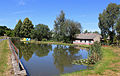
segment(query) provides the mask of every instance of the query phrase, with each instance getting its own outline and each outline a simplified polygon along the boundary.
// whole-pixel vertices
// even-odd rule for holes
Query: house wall
[[[96,41],[99,42],[100,42],[100,36],[96,36],[93,40],[94,40],[95,43]]]
[[[75,40],[74,39],[73,44],[81,44],[90,45],[94,43],[94,41],[92,40]]]

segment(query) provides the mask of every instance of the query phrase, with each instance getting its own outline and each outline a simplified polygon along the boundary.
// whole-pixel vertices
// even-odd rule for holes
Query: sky
[[[12,29],[14,29],[14,28],[20,18],[22,21],[27,17],[31,20],[34,25],[41,24],[43,24],[48,25],[51,30],[54,28],[54,20],[55,20],[57,16],[59,16],[61,10],[63,10],[65,12],[67,20],[68,19],[70,19],[78,22],[81,23],[83,30],[94,31],[100,31],[98,25],[99,19],[98,21],[99,13],[102,13],[105,8],[106,8],[109,3],[113,3],[120,4],[120,0],[0,0],[0,26],[6,26]]]

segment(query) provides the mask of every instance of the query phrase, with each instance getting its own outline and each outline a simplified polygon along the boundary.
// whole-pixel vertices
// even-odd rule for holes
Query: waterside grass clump
[[[73,60],[72,64],[79,65],[89,64],[88,59],[81,59],[77,60]]]
[[[72,64],[76,64],[79,65],[84,64],[88,64],[88,65],[90,64],[94,64],[100,60],[102,59],[102,53],[101,48],[101,44],[97,42],[94,43],[94,44],[90,46],[90,51],[88,57],[88,59],[85,59],[73,60]]]

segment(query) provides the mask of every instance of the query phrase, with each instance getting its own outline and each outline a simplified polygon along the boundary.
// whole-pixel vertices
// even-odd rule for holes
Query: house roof
[[[76,34],[76,38],[79,39],[93,39],[98,36],[101,38],[101,35],[96,33],[84,33],[86,34],[83,33],[81,34]]]

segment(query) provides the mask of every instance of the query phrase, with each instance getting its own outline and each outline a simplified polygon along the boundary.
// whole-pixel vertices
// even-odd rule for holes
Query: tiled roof
[[[79,39],[93,39],[97,36],[101,37],[101,35],[100,34],[92,33],[87,33],[83,34],[84,33],[80,34],[76,34],[76,38]]]

